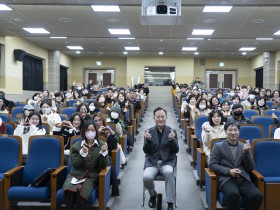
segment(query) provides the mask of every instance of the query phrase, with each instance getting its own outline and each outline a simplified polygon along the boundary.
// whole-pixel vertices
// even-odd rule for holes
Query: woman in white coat
[[[220,110],[214,110],[209,113],[208,122],[205,122],[202,126],[202,132],[201,136],[203,144],[203,150],[205,153],[207,157],[208,160],[210,156],[210,144],[212,139],[217,138],[225,138],[226,136],[224,129],[223,114]]]
[[[31,112],[28,117],[27,120],[22,119],[18,125],[17,126],[14,132],[14,135],[20,136],[22,139],[22,156],[23,154],[22,160],[22,164],[25,165],[27,159],[28,151],[28,146],[29,138],[30,136],[39,135],[45,135],[46,133],[45,129],[43,128],[42,127],[42,121],[39,112]]]

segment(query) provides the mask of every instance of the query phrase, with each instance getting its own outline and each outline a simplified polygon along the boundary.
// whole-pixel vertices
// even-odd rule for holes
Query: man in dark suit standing
[[[145,158],[144,173],[143,179],[145,188],[149,191],[150,196],[149,203],[149,207],[153,209],[156,205],[157,194],[155,190],[154,181],[154,177],[159,173],[164,175],[165,179],[165,184],[166,198],[168,205],[168,210],[173,210],[173,205],[175,202],[175,177],[173,169],[176,164],[176,154],[179,150],[177,135],[176,131],[170,127],[166,125],[167,111],[161,107],[157,107],[153,112],[153,118],[157,126],[152,127],[145,132],[144,137],[144,143],[143,150],[146,154]]]
[[[239,136],[240,125],[236,122],[228,122],[224,127],[227,139],[220,143],[216,143],[212,152],[210,155],[210,159],[209,164],[210,169],[216,173],[218,180],[218,188],[227,198],[226,206],[228,210],[240,210],[239,204],[240,194],[243,198],[244,202],[244,210],[258,210],[262,203],[263,198],[261,193],[251,181],[249,173],[254,169],[254,162],[252,158],[251,151],[251,145],[248,139],[245,144],[239,141],[238,142]]]

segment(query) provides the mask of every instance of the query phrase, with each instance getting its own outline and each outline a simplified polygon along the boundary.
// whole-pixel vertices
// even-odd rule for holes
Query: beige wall
[[[160,66],[164,67],[169,66],[175,66],[176,71],[175,76],[175,81],[179,83],[189,83],[193,79],[194,69],[194,62],[193,58],[177,57],[164,57],[160,56],[160,57],[156,56],[158,57],[129,57],[127,60],[127,74],[126,83],[127,85],[131,85],[131,80],[132,76],[140,76],[140,83],[144,83],[144,70],[145,66],[155,66],[160,67]]]
[[[46,61],[48,57],[48,51],[30,42],[20,38],[14,37],[5,37],[5,56],[4,60],[5,64],[5,82],[4,91],[9,94],[18,94],[22,93],[22,62],[19,62],[14,60],[14,49],[21,49],[25,51],[29,54],[35,55],[43,59],[44,82],[47,82],[47,72],[48,65]]]
[[[275,54],[275,66],[276,76],[275,74],[276,79],[275,83],[279,85],[276,86],[279,88],[280,82],[280,51],[277,51]]]
[[[205,81],[205,74],[207,69],[229,70],[237,70],[237,77],[236,84],[243,85],[252,85],[254,81],[254,79],[252,79],[252,71],[250,67],[250,60],[244,59],[218,59],[212,58],[214,59],[205,59],[205,65],[200,65],[200,59],[195,59],[194,65],[194,69],[195,73],[194,77],[200,77],[201,81]],[[219,62],[224,62],[225,66],[223,67],[219,67]]]
[[[95,58],[89,57],[91,58],[73,58],[72,61],[72,81],[68,81],[68,84],[72,84],[73,80],[75,80],[78,82],[83,82],[87,85],[88,81],[84,81],[84,70],[85,68],[90,69],[115,69],[115,85],[118,86],[123,86],[127,83],[125,83],[126,79],[126,58]],[[96,61],[100,61],[102,62],[102,66],[96,66]]]

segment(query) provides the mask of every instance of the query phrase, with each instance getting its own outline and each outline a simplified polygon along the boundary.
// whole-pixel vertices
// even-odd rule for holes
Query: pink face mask
[[[94,139],[96,135],[96,131],[88,131],[85,133],[85,137],[90,140],[93,140]]]

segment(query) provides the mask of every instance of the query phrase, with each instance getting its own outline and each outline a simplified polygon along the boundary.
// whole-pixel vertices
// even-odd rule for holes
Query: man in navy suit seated
[[[255,165],[251,153],[251,145],[248,139],[245,144],[239,141],[238,142],[239,136],[240,125],[236,122],[228,122],[224,127],[226,134],[227,139],[220,143],[216,143],[212,152],[210,155],[210,160],[209,165],[210,169],[216,173],[218,180],[218,190],[222,192],[227,198],[226,206],[228,210],[240,210],[239,203],[240,195],[244,198],[244,210],[258,210],[262,203],[263,198],[261,193],[254,184],[250,181],[250,173],[254,168]]]
[[[156,205],[157,194],[155,190],[154,181],[154,177],[158,174],[163,174],[165,180],[165,184],[166,198],[168,205],[168,210],[173,210],[173,205],[175,202],[175,177],[173,168],[176,166],[176,154],[179,150],[177,135],[176,131],[170,127],[166,125],[167,111],[161,107],[157,107],[153,112],[153,118],[156,125],[147,130],[144,135],[144,144],[143,149],[145,154],[146,154],[145,158],[144,173],[143,179],[145,188],[149,191],[150,196],[149,203],[149,207],[153,209]]]

